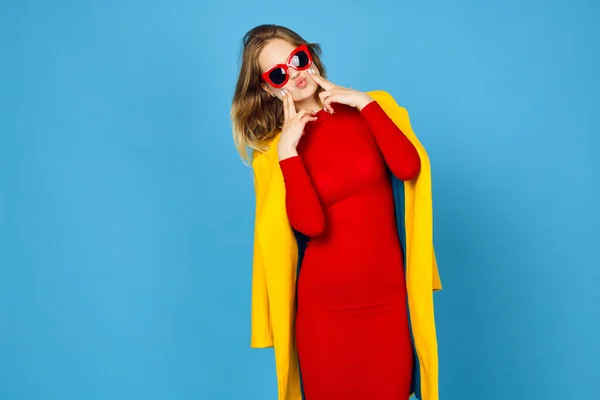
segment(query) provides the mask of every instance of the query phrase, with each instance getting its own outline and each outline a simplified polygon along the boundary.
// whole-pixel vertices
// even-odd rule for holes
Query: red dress
[[[310,237],[303,259],[298,280],[298,304],[295,331],[302,382],[306,400],[404,400],[409,398],[413,359],[413,354],[408,321],[406,289],[401,247],[397,232],[392,188],[386,164],[399,179],[411,180],[419,173],[420,159],[415,148],[375,100],[361,110],[334,102],[334,115],[319,110],[317,121],[308,123],[297,148],[298,155],[279,161],[285,183],[287,214],[292,227]]]

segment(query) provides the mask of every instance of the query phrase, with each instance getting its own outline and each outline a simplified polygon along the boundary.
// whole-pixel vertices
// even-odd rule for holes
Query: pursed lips
[[[297,87],[305,83],[306,81],[306,79],[305,78],[301,78],[296,81],[296,85],[295,86]]]

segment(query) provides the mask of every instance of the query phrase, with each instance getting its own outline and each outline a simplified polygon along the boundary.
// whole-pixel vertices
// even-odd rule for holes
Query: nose
[[[293,68],[289,68],[290,73],[290,77],[291,79],[295,79],[299,74],[299,70],[298,72],[297,70]]]

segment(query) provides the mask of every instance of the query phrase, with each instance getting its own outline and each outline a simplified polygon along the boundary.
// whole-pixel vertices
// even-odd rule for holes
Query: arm
[[[279,162],[284,179],[286,190],[286,208],[290,224],[298,231],[308,236],[317,236],[323,233],[325,229],[325,216],[320,201],[314,188],[300,156],[297,155],[282,159]]]
[[[415,147],[375,100],[372,100],[360,109],[360,114],[365,118],[382,153],[387,164],[395,176],[400,180],[407,181],[414,179],[419,173],[421,165],[419,155]]]

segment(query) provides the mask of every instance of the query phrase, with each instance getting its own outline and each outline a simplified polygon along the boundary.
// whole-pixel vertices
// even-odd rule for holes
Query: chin
[[[310,98],[314,96],[317,90],[318,86],[307,86],[306,88],[298,90],[297,88],[295,91],[294,99],[296,102],[300,102]]]

